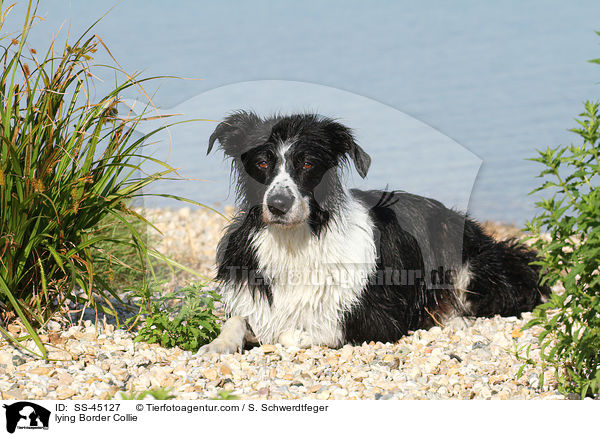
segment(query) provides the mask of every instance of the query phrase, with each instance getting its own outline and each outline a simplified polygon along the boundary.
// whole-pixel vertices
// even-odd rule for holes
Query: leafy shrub
[[[536,203],[541,212],[527,224],[527,229],[537,236],[546,231],[550,233],[551,241],[538,236],[534,246],[540,251],[541,259],[538,264],[542,266],[542,280],[550,285],[562,283],[565,290],[562,294],[553,294],[549,301],[536,309],[533,318],[526,327],[541,326],[542,332],[539,338],[541,346],[541,357],[544,363],[554,368],[561,392],[597,396],[600,392],[600,189],[598,183],[600,175],[600,120],[597,103],[585,102],[585,111],[577,121],[578,127],[571,130],[582,138],[582,145],[551,148],[539,152],[539,156],[533,160],[541,163],[546,167],[539,176],[547,179],[535,192],[544,190],[549,196]]]
[[[123,92],[134,89],[145,95],[142,85],[145,80],[110,67],[118,77],[125,77],[104,97],[91,101],[95,78],[91,64],[94,53],[104,45],[98,36],[86,36],[87,32],[74,42],[66,43],[58,54],[55,40],[43,56],[27,46],[27,37],[35,19],[35,8],[30,0],[22,34],[0,38],[5,44],[0,55],[3,70],[0,74],[0,316],[5,323],[17,315],[45,358],[46,351],[36,332],[36,326],[43,325],[68,299],[115,314],[110,298],[120,300],[116,288],[96,269],[102,265],[128,265],[128,259],[119,259],[113,254],[118,251],[100,249],[106,242],[120,246],[138,260],[138,271],[148,266],[150,252],[140,231],[147,222],[127,206],[132,199],[140,196],[142,188],[172,171],[167,165],[143,154],[142,147],[148,138],[168,125],[142,136],[133,136],[136,128],[144,119],[144,113],[119,115],[117,109]],[[138,170],[147,159],[163,166],[160,171],[149,175]],[[117,236],[102,230],[108,219],[124,230]],[[8,332],[0,327],[1,331],[10,337]],[[0,12],[3,18],[8,10]]]
[[[214,303],[221,297],[213,291],[205,291],[200,284],[194,283],[176,292],[172,292],[162,295],[158,290],[155,298],[149,294],[142,300],[150,304],[149,309],[145,319],[134,340],[137,342],[142,341],[150,343],[157,343],[164,347],[173,347],[177,346],[188,351],[196,351],[203,345],[211,341],[219,334],[220,328],[219,318],[214,314]]]

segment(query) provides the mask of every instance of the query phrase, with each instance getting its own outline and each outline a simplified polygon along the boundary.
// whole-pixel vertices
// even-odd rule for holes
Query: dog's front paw
[[[210,343],[203,346],[198,350],[197,354],[200,355],[212,353],[219,354],[231,354],[236,352],[241,351],[242,345],[226,340],[222,338],[217,338]]]
[[[280,335],[277,341],[285,347],[309,348],[313,343],[312,337],[306,332],[302,330],[289,330],[280,334]]]

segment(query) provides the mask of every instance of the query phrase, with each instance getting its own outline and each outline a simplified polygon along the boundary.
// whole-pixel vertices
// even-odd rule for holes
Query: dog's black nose
[[[272,214],[277,216],[281,216],[285,214],[289,211],[292,206],[294,201],[293,197],[282,194],[276,194],[269,197],[267,203],[268,209]]]

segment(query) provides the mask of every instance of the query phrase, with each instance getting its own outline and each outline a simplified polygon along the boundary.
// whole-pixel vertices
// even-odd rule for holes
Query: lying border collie
[[[210,138],[208,152],[219,142],[225,154],[233,159],[233,169],[237,176],[238,212],[227,229],[217,249],[217,278],[221,283],[228,318],[216,340],[201,348],[200,352],[230,353],[241,350],[246,343],[280,343],[286,346],[308,347],[314,344],[334,347],[371,341],[393,342],[412,330],[431,327],[452,316],[518,315],[533,308],[549,295],[550,289],[538,284],[539,269],[529,264],[536,259],[535,253],[514,241],[496,242],[474,221],[434,200],[402,192],[349,190],[343,183],[342,170],[350,159],[361,177],[366,177],[371,159],[355,141],[350,129],[331,119],[311,114],[276,116],[264,119],[251,112],[236,112],[220,123]]]

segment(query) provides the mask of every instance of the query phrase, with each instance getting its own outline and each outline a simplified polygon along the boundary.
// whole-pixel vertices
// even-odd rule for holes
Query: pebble
[[[260,349],[265,353],[273,353],[277,351],[277,347],[275,345],[269,344],[264,344],[260,346]]]
[[[69,398],[74,396],[76,392],[75,390],[67,386],[59,386],[56,390],[56,395],[57,399],[62,400]]]

